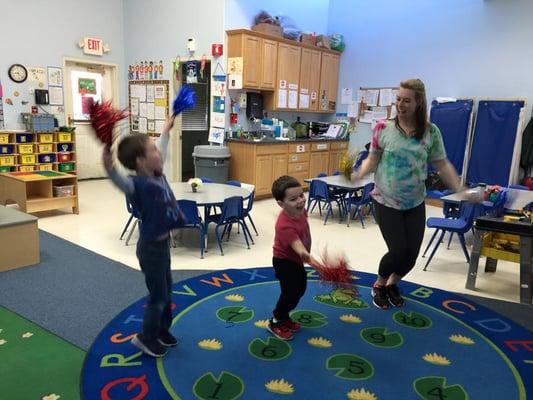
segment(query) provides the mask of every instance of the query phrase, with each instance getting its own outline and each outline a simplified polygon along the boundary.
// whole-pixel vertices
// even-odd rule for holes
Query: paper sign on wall
[[[211,142],[215,143],[222,144],[224,140],[224,128],[217,128],[211,127],[210,129],[208,141]]]

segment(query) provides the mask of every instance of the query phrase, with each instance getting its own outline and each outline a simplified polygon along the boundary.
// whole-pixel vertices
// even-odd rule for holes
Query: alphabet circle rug
[[[142,354],[129,341],[141,328],[145,299],[140,300],[124,310],[100,333],[87,355],[82,373],[82,394],[84,399],[116,400],[121,399],[191,399],[214,400],[253,399],[338,399],[361,400],[397,399],[450,400],[483,399],[525,399],[533,395],[533,334],[526,329],[486,308],[451,293],[406,282],[400,284],[406,300],[406,307],[381,310],[373,306],[370,291],[376,275],[356,272],[352,278],[361,296],[353,297],[353,288],[336,289],[319,282],[314,270],[308,270],[308,289],[291,317],[303,326],[291,341],[278,340],[265,328],[279,294],[279,284],[271,268],[217,271],[173,284],[173,323],[170,331],[179,339],[179,346],[170,349],[164,358],[155,360]]]

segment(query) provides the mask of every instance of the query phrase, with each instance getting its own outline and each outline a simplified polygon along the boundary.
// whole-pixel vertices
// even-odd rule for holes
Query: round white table
[[[203,183],[197,192],[193,192],[190,184],[183,182],[169,184],[177,200],[195,200],[198,206],[218,206],[222,205],[225,199],[230,197],[239,196],[245,199],[252,193],[246,188],[234,186],[226,184],[212,183]]]

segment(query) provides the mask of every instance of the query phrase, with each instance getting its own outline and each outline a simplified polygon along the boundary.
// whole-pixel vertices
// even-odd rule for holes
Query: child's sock
[[[278,320],[274,317],[272,317],[272,321],[273,323],[277,323],[280,321]]]

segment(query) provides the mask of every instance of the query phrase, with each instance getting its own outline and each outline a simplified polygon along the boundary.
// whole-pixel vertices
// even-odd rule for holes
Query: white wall
[[[64,57],[106,61],[118,64],[119,74],[123,77],[124,66],[122,0],[94,0],[90,1],[74,0],[26,0],[22,1],[0,0],[0,12],[2,32],[0,43],[0,79],[4,90],[4,116],[6,129],[23,129],[20,112],[30,112],[35,97],[29,93],[30,83],[16,84],[9,79],[7,73],[9,66],[14,63],[37,67],[62,66]],[[111,45],[111,51],[102,57],[84,56],[77,44],[80,39],[87,36],[96,37]],[[125,101],[124,96],[125,80],[120,78],[121,103]],[[12,107],[5,103],[6,98],[10,98],[13,103]],[[20,92],[20,96],[14,97],[14,91]],[[26,106],[21,104],[22,100],[29,102]],[[64,120],[60,118],[60,124],[64,124]]]
[[[346,41],[346,49],[341,58],[339,87],[382,86],[396,85],[404,78],[419,77],[425,82],[429,101],[435,96],[512,98],[533,97],[533,20],[533,0],[446,0],[412,0],[408,1],[384,0],[335,0],[330,2],[328,33],[343,33]],[[359,147],[368,141],[370,133],[368,125],[361,124],[358,132],[352,138],[352,145]]]

